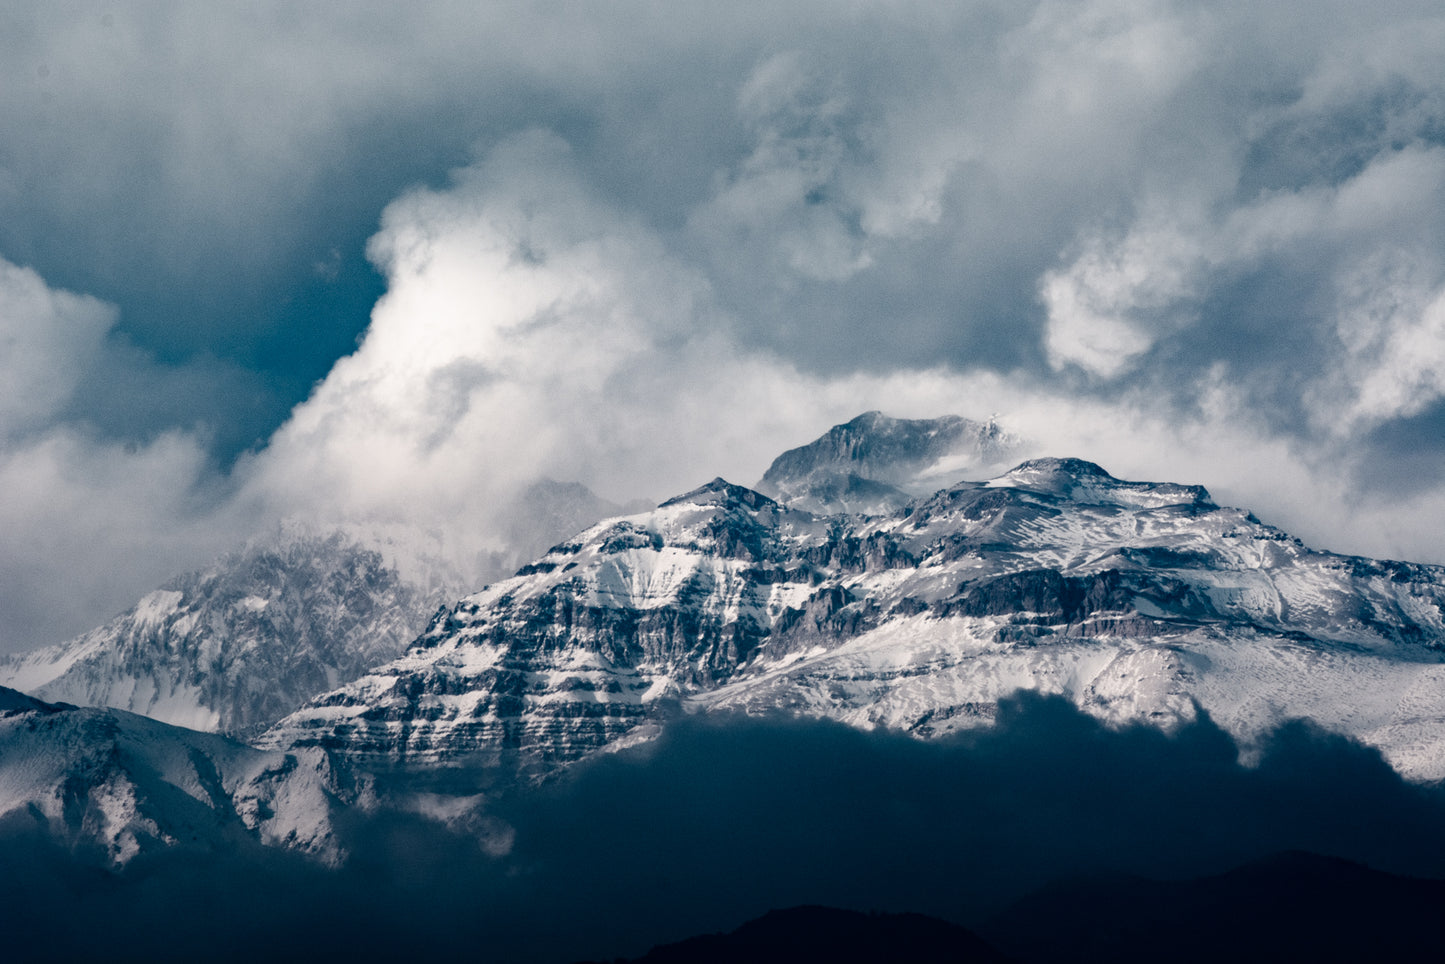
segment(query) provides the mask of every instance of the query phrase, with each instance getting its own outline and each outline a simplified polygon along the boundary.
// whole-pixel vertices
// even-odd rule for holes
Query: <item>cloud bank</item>
[[[0,260],[0,475],[0,529],[5,535],[0,557],[0,652],[91,629],[99,617],[130,604],[138,587],[161,582],[198,557],[220,551],[247,529],[221,490],[200,437],[179,430],[162,433],[140,444],[102,438],[94,429],[66,418],[67,406],[112,350],[106,338],[116,319],[116,309],[93,298],[49,288],[35,272]]]
[[[298,7],[29,9],[5,35],[0,120],[26,138],[0,150],[0,330],[13,340],[0,401],[8,531],[0,647],[22,648],[84,628],[249,526],[284,516],[425,529],[465,571],[502,540],[510,502],[534,478],[578,479],[610,499],[664,498],[718,474],[750,483],[773,456],[870,407],[905,416],[994,414],[1041,453],[1090,457],[1120,475],[1198,483],[1325,548],[1440,562],[1445,541],[1445,198],[1445,20],[1429,2],[1192,3],[1176,0],[780,5],[747,10],[616,5],[606,13],[532,5],[480,12],[471,5]]]

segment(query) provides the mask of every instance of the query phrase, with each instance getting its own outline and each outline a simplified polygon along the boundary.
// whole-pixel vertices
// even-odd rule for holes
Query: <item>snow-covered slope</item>
[[[960,478],[985,476],[1004,467],[1019,441],[1001,430],[992,420],[981,423],[953,415],[930,419],[897,419],[873,410],[833,428],[819,439],[778,456],[754,488],[786,505],[815,512],[886,513],[897,509],[914,497],[929,494]]]
[[[294,849],[333,864],[343,856],[332,828],[332,775],[325,755],[316,751],[285,753],[260,751],[216,735],[194,732],[122,711],[51,704],[0,686],[0,819],[35,821],[78,854],[90,854],[105,864],[120,865],[147,851],[178,846],[208,849],[251,841]]]
[[[663,719],[683,692],[732,678],[740,655],[752,650],[751,633],[767,631],[769,599],[758,596],[754,560],[775,551],[774,542],[821,530],[813,516],[784,509],[759,494],[718,480],[651,512],[598,524],[519,572],[439,613],[406,655],[342,689],[320,697],[265,735],[263,745],[319,745],[357,761],[427,766],[464,760],[538,773],[621,738],[641,723]]]
[[[1378,746],[1407,775],[1445,778],[1445,569],[1314,552],[1244,511],[1216,506],[1198,486],[1123,482],[1088,462],[1043,458],[988,481],[956,484],[884,516],[814,515],[719,479],[646,513],[598,524],[518,573],[442,611],[403,657],[311,702],[268,732],[265,746],[326,748],[356,764],[425,768],[482,760],[493,775],[542,774],[596,750],[645,739],[672,714],[729,707],[758,711],[780,709],[931,736],[990,720],[998,697],[1020,687],[1063,693],[1100,717],[1170,722],[1193,715],[1197,703],[1245,739],[1282,716],[1303,715]]]

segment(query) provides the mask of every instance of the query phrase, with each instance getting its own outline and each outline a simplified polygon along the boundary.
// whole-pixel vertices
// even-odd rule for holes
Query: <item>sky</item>
[[[581,482],[613,501],[666,498],[718,475],[747,485],[779,454],[870,408],[905,417],[996,417],[1031,453],[1090,458],[1121,477],[1195,483],[1324,549],[1445,564],[1445,57],[1445,16],[1437,2],[902,2],[425,4],[0,2],[0,455],[0,653],[53,642],[98,624],[151,589],[286,517],[440,532],[463,557],[496,544],[516,493],[536,478]]]

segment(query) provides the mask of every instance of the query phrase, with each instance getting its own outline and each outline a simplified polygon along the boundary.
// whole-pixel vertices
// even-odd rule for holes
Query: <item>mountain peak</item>
[[[785,452],[774,461],[762,478],[764,482],[775,484],[790,477],[825,467],[836,467],[841,464],[872,469],[874,474],[860,472],[863,476],[886,481],[878,473],[897,473],[901,463],[930,462],[957,449],[964,442],[976,443],[1002,434],[993,423],[977,423],[956,415],[947,415],[931,419],[899,419],[877,411],[869,411],[831,429],[815,441]]]
[[[1076,457],[1043,457],[1027,460],[1020,465],[1047,466],[1054,466],[1060,469],[1083,474],[1090,474],[1113,478],[1111,474],[1097,463]]]
[[[847,422],[834,427],[830,430],[830,434],[850,429],[856,431],[876,431],[881,428],[892,427],[902,420],[888,416],[880,410],[870,410],[859,415]],[[943,422],[949,420],[959,420],[958,416],[949,415],[930,421]]]
[[[1018,444],[992,421],[978,422],[952,414],[930,419],[898,419],[878,411],[869,411],[834,427],[813,442],[784,452],[772,463],[756,488],[783,503],[817,512],[861,512],[875,514],[893,511],[913,497],[929,493],[966,476],[977,478],[1004,467],[1003,458]]]
[[[270,539],[257,539],[206,568],[171,580],[107,623],[69,642],[0,660],[0,683],[18,687],[44,700],[118,708],[189,728],[238,734],[256,732],[293,710],[311,695],[399,654],[425,624],[425,614],[438,603],[401,579],[377,551],[364,547],[339,530],[314,534],[296,526]]]
[[[1099,464],[1087,460],[1071,457],[1043,457],[1024,461],[1018,465],[1007,474],[1011,476],[1043,475],[1064,476],[1080,479],[1087,478],[1110,482],[1120,482]]]
[[[774,500],[753,489],[731,483],[719,476],[707,483],[664,502],[659,507],[665,507],[688,503],[703,505],[720,504],[741,504],[755,510],[778,505]]]
[[[1058,458],[1049,457],[1027,460],[991,482],[990,485],[1023,488],[1085,503],[1112,504],[1141,508],[1151,508],[1172,505],[1214,506],[1210,494],[1203,486],[1172,483],[1137,482],[1118,479],[1094,462],[1072,457]]]

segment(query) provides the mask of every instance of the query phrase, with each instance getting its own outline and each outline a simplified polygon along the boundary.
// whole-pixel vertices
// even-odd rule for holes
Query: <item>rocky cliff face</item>
[[[990,481],[954,485],[883,516],[815,515],[719,480],[640,515],[605,522],[554,548],[521,572],[441,612],[403,657],[315,700],[267,733],[265,746],[323,748],[358,765],[426,769],[482,759],[492,780],[541,774],[600,749],[644,739],[673,714],[726,708],[797,712],[933,736],[990,720],[998,697],[1020,687],[1064,693],[1098,716],[1170,723],[1205,708],[1245,739],[1287,710],[1379,745],[1402,770],[1420,776],[1445,776],[1445,755],[1436,736],[1445,724],[1445,570],[1314,552],[1243,511],[1216,506],[1199,486],[1123,482],[1087,461],[1050,459],[1028,462]]]
[[[793,544],[819,527],[812,515],[785,509],[755,492],[718,480],[645,514],[603,523],[556,547],[517,574],[440,612],[403,658],[364,676],[349,687],[320,697],[265,736],[266,745],[319,745],[353,760],[423,766],[481,759],[496,771],[538,773],[626,737],[643,724],[659,722],[677,709],[680,695],[730,680],[770,634],[778,608],[772,587],[788,578],[779,568],[794,557]]]

